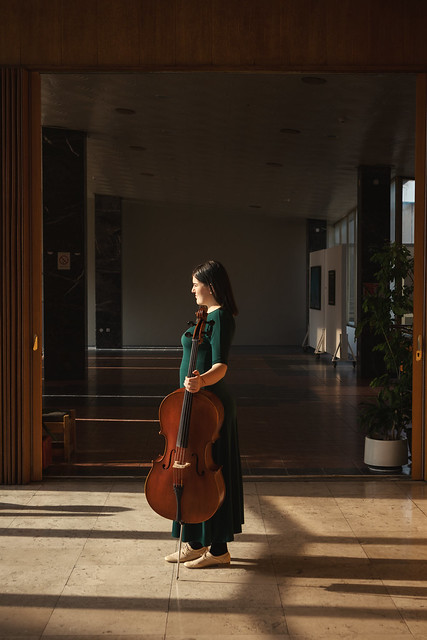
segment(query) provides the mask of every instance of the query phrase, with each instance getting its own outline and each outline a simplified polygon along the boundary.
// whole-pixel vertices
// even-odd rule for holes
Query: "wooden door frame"
[[[42,349],[43,315],[42,302],[43,292],[42,276],[43,264],[42,260],[43,230],[42,175],[42,139],[41,130],[42,126],[41,103],[41,74],[37,72],[30,72],[30,88],[31,110],[29,122],[31,130],[30,144],[31,150],[31,162],[29,175],[30,185],[31,227],[31,249],[30,253],[31,267],[31,283],[30,300],[32,317],[31,322],[32,376],[31,396],[32,400],[32,435],[31,458],[31,480],[41,480],[43,474],[42,463],[42,441],[43,437],[42,418]]]
[[[42,386],[41,347],[41,297],[42,293],[41,268],[41,222],[42,218],[40,74],[20,68],[1,68],[1,205],[1,280],[2,304],[0,318],[0,420],[1,424],[0,463],[1,481],[8,484],[23,483],[41,479],[42,442],[41,401]]]
[[[427,199],[427,146],[426,141],[427,129],[426,125],[427,111],[427,73],[417,74],[416,111],[415,185],[415,221],[414,244],[414,310],[413,333],[413,371],[412,416],[413,420],[412,435],[412,478],[416,480],[427,480],[426,453],[426,359],[425,355],[426,343],[427,263],[426,225]]]
[[[425,352],[426,345],[427,259],[426,233],[427,189],[427,146],[426,142],[427,86],[427,73],[418,73],[417,78],[416,111],[416,146],[415,169],[416,192],[415,205],[415,242],[414,343],[413,423],[412,438],[412,478],[416,480],[427,479],[426,399],[425,386],[427,375]],[[41,423],[42,399],[41,376],[41,333],[42,319],[41,300],[42,290],[41,283],[42,261],[42,228],[37,223],[38,217],[36,214],[32,231],[31,255],[32,265],[32,323],[34,336],[38,336],[38,352],[34,351],[32,390],[33,414],[31,476],[31,480],[40,480],[42,476],[41,461],[41,444],[42,432]],[[33,210],[39,211],[41,221],[42,204],[41,187],[41,142],[37,135],[41,122],[40,75],[51,71],[45,68],[31,72],[34,89],[31,101],[31,146],[32,164],[30,198]],[[421,344],[422,356],[421,360],[416,359],[419,343]],[[194,69],[189,68],[180,70],[184,73],[191,73]],[[323,69],[323,73],[335,73],[334,70]],[[268,69],[254,72],[268,74]],[[164,68],[160,65],[156,71],[161,72]],[[141,67],[140,73],[145,73],[145,69]],[[51,72],[58,72],[57,68]],[[386,71],[393,72],[393,68]]]

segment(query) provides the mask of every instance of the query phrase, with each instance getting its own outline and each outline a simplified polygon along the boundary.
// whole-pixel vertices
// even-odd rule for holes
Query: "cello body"
[[[203,388],[196,393],[191,393],[184,388],[180,388],[165,397],[159,408],[160,433],[165,439],[165,452],[155,460],[145,482],[145,492],[147,501],[155,512],[166,518],[188,524],[204,522],[212,517],[224,500],[225,492],[225,484],[220,467],[214,462],[212,454],[212,444],[218,439],[224,416],[223,406],[217,395]],[[198,346],[202,341],[207,320],[207,310],[201,307],[197,313],[198,322],[192,334],[186,334],[193,339],[188,376],[191,376],[196,366]],[[213,321],[207,324],[212,329]]]
[[[145,488],[146,499],[154,511],[166,518],[184,523],[197,523],[206,521],[214,515],[225,497],[225,485],[221,470],[215,463],[212,456],[212,443],[218,439],[224,416],[223,404],[214,394],[206,390],[201,390],[193,396],[189,427],[188,441],[185,447],[179,446],[178,429],[184,398],[186,391],[182,387],[165,397],[160,406],[159,413],[161,428],[160,432],[165,438],[165,452],[155,460],[147,477]],[[182,488],[179,507],[176,489],[177,485]]]

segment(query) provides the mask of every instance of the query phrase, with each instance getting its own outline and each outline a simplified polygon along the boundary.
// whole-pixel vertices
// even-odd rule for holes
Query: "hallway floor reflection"
[[[373,394],[368,385],[359,381],[351,362],[340,362],[333,368],[330,356],[317,357],[299,348],[272,347],[244,348],[235,347],[229,364],[228,381],[238,403],[238,419],[243,471],[246,477],[317,475],[359,475],[369,473],[363,462],[363,436],[357,423],[357,409],[360,402]],[[76,410],[77,447],[71,466],[64,463],[61,449],[54,448],[54,464],[45,470],[46,475],[120,475],[131,476],[146,475],[152,459],[164,451],[164,439],[159,434],[158,409],[161,399],[177,387],[180,349],[89,350],[88,377],[84,382],[44,383],[44,407]]]

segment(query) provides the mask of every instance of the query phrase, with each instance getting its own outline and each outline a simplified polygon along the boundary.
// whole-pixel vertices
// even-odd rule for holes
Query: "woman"
[[[238,312],[227,273],[221,263],[214,261],[209,261],[194,268],[192,292],[198,305],[207,307],[208,321],[214,321],[211,335],[205,338],[199,346],[197,358],[197,369],[193,372],[193,376],[187,377],[191,347],[191,337],[182,335],[183,355],[180,370],[180,384],[191,393],[197,393],[201,388],[205,387],[218,396],[224,407],[224,419],[219,438],[213,445],[212,451],[215,462],[221,466],[226,488],[224,501],[213,517],[204,523],[183,525],[180,561],[188,568],[201,568],[213,565],[229,564],[231,559],[227,544],[234,539],[234,534],[240,532],[243,521],[243,494],[241,468],[238,440],[235,403],[228,390],[224,380],[228,365],[228,356],[235,328],[234,317]],[[172,530],[173,537],[180,537],[180,523],[174,522]],[[166,562],[178,562],[178,551],[165,557]]]

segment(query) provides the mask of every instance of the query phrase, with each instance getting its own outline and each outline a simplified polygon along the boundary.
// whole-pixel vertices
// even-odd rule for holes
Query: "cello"
[[[160,433],[165,439],[165,450],[154,462],[145,482],[145,493],[147,501],[153,510],[163,517],[185,524],[204,522],[213,516],[224,500],[225,492],[225,485],[220,466],[215,464],[212,454],[212,444],[218,439],[224,416],[223,404],[215,394],[205,389],[201,389],[196,393],[190,393],[184,387],[176,390],[164,398],[159,409]],[[205,307],[200,307],[196,314],[197,320],[193,334],[186,333],[193,338],[187,377],[192,376],[196,367],[198,348],[205,335],[205,328],[208,324],[207,335],[212,331],[213,321],[207,323],[207,312]],[[181,527],[178,559],[180,555],[182,532]]]

